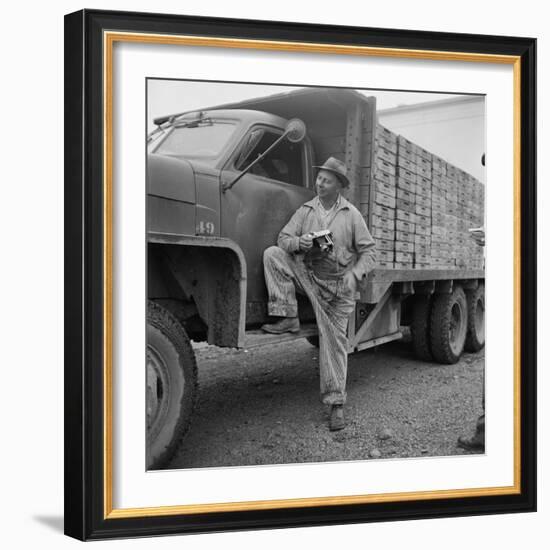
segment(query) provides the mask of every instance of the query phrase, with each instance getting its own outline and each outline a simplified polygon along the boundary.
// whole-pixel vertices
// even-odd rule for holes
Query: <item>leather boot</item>
[[[484,414],[479,417],[476,426],[476,430],[473,436],[468,438],[469,437],[462,436],[458,438],[457,445],[465,449],[470,450],[484,450],[485,446],[485,423]]]
[[[337,405],[332,405],[331,410],[329,423],[329,427],[330,431],[335,431],[343,429],[345,426],[344,414],[343,409],[343,404]]]
[[[300,330],[300,325],[298,317],[283,317],[278,321],[274,323],[270,324],[265,324],[260,328],[265,332],[273,334],[281,334],[287,332],[294,333],[298,333]]]

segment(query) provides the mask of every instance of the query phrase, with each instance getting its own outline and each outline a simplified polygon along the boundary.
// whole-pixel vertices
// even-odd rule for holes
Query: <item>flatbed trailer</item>
[[[485,270],[452,269],[446,270],[415,270],[375,269],[368,276],[359,291],[355,315],[351,317],[348,328],[348,354],[403,338],[401,327],[416,322],[415,329],[421,321],[414,311],[418,303],[426,303],[432,305],[435,300],[447,300],[458,287],[465,292],[467,302],[484,284]],[[260,330],[250,330],[245,332],[244,348],[251,348],[265,345],[293,341],[304,337],[316,344],[317,329],[315,323],[305,323],[298,334],[287,333],[280,335],[267,334]],[[413,338],[431,340],[428,334],[423,335],[415,333]],[[431,329],[428,318],[424,322],[427,331]],[[483,312],[478,312],[478,322],[483,320]],[[420,352],[423,359],[427,358],[425,353]],[[427,342],[419,342],[420,348]],[[467,316],[468,305],[463,313]]]

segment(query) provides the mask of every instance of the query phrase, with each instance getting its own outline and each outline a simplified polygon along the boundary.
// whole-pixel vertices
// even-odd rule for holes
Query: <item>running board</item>
[[[388,335],[376,338],[362,342],[356,346],[355,351],[360,351],[380,345],[394,340],[402,338],[403,334],[400,332],[395,332],[395,333]]]
[[[302,324],[300,332],[296,333],[271,334],[260,330],[247,331],[245,334],[244,344],[243,348],[247,349],[265,345],[298,340],[299,339],[318,335],[317,325],[313,323],[311,324]]]

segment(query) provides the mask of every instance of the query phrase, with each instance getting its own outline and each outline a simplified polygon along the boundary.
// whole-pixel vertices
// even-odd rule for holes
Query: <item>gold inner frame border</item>
[[[521,328],[521,161],[521,61],[519,56],[506,55],[341,45],[196,36],[103,31],[103,81],[104,163],[103,167],[104,261],[104,347],[103,351],[104,427],[104,519],[149,517],[205,513],[298,508],[325,506],[491,496],[521,494],[521,447],[520,396],[521,362],[520,354]],[[113,205],[113,169],[112,146],[113,123],[113,48],[116,42],[265,50],[293,52],[419,59],[485,63],[508,64],[513,65],[514,171],[513,177],[514,201],[514,293],[514,404],[514,483],[510,486],[423,491],[396,493],[297,498],[285,499],[131,508],[113,509],[113,464],[112,429],[113,393],[112,382],[113,366],[112,357],[113,341],[112,330],[113,238],[112,227]]]

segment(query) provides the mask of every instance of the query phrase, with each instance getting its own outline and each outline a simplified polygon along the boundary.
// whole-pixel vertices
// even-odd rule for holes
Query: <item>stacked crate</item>
[[[417,179],[416,170],[415,144],[399,135],[397,145],[396,190],[395,253],[395,268],[402,269],[412,269],[414,265],[414,259],[416,224],[416,183]]]
[[[378,268],[394,268],[395,240],[396,177],[397,135],[382,126],[377,125],[373,160],[374,168],[372,173],[373,197],[372,204],[368,207],[372,210],[371,223],[371,232],[376,244]]]
[[[434,155],[432,159],[432,201],[431,250],[430,269],[447,269],[454,265],[452,253],[452,244],[453,232],[456,228],[454,210],[456,213],[456,187],[451,179],[447,177],[447,163],[442,159]]]
[[[457,266],[478,269],[484,268],[484,252],[483,247],[478,245],[470,236],[470,229],[479,228],[484,228],[484,187],[478,180],[466,173],[461,173],[462,182],[460,187],[458,200],[459,204],[459,225],[461,228],[461,237],[459,254],[457,258]]]
[[[470,229],[483,226],[484,198],[484,190],[481,182],[449,163],[438,157],[434,156],[432,160],[433,177],[432,182],[432,252],[431,267],[437,269],[466,268],[472,269],[483,268],[483,248],[476,244],[470,236]]]
[[[415,192],[415,209],[416,219],[414,259],[414,265],[415,269],[426,269],[430,267],[431,257],[431,237],[432,215],[432,205],[431,201],[432,191],[432,155],[426,150],[415,145],[415,154],[417,178]]]
[[[360,187],[360,203],[362,215],[371,222],[370,229],[376,244],[378,268],[390,269],[448,269],[459,268],[480,269],[484,267],[484,251],[470,236],[470,229],[484,226],[484,186],[472,176],[403,137],[377,124],[371,171],[369,166],[364,167],[371,176],[363,178]]]

